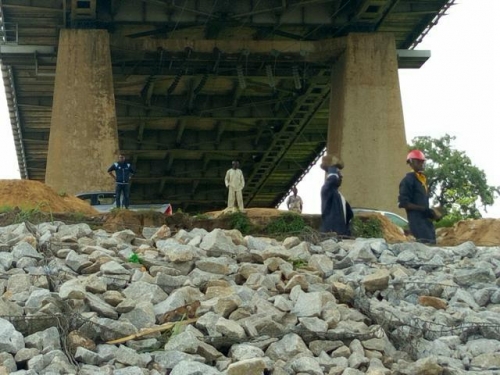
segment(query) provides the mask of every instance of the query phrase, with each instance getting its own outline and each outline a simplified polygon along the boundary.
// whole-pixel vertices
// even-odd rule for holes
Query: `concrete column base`
[[[45,183],[59,192],[74,194],[80,192],[96,190],[114,190],[114,182],[105,171],[116,158],[118,151],[118,137],[111,61],[108,32],[104,30],[61,30],[59,41],[54,94]]]
[[[350,34],[347,38],[346,51],[333,66],[329,124],[327,147],[328,152],[341,157],[345,163],[342,192],[352,207],[363,207],[380,209],[402,213],[397,204],[399,182],[408,171],[405,161],[407,147],[399,83],[397,58],[394,38],[389,34]]]

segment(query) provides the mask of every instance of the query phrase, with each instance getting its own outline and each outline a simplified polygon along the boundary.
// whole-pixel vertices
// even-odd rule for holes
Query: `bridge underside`
[[[400,67],[418,67],[426,59],[403,51],[414,47],[453,1],[447,0],[376,0],[354,1],[347,0],[185,1],[166,0],[120,1],[3,0],[1,9],[5,30],[0,50],[4,80],[22,177],[43,181],[45,177],[53,100],[59,30],[66,28],[107,29],[109,33],[119,146],[137,168],[138,174],[132,186],[132,198],[135,203],[169,201],[184,210],[199,212],[223,207],[227,198],[222,178],[233,160],[239,160],[247,181],[244,197],[247,206],[271,207],[277,205],[317,159],[327,143],[331,66],[344,51],[343,37],[353,32],[377,32],[394,34],[397,48],[401,50]]]

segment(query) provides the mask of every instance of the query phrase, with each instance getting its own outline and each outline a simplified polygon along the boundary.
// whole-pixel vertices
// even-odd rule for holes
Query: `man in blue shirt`
[[[118,158],[118,162],[113,163],[107,170],[108,174],[115,180],[116,186],[115,190],[116,196],[116,208],[125,207],[127,210],[129,206],[130,182],[131,178],[135,172],[130,163],[126,162],[124,155],[120,154]],[[123,201],[121,201],[121,196],[123,193]]]

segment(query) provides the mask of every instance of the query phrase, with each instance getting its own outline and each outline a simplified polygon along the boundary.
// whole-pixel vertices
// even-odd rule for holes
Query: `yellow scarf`
[[[423,173],[419,172],[415,172],[415,174],[417,178],[422,184],[426,192],[427,193],[428,193],[428,189],[426,176]]]

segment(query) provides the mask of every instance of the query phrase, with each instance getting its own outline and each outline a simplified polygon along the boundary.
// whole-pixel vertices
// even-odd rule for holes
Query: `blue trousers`
[[[128,209],[129,205],[129,191],[130,193],[129,184],[127,183],[117,183],[116,186],[115,190],[116,198],[116,206],[117,208],[124,207]],[[123,200],[121,200],[121,197],[123,193]]]

